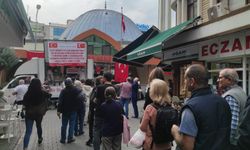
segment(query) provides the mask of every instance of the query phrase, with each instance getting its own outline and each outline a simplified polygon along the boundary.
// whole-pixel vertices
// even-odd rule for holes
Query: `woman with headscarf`
[[[33,78],[35,79],[32,79],[30,84],[28,88],[28,90],[24,96],[23,101],[23,106],[26,112],[25,119],[26,130],[24,138],[24,144],[23,146],[24,150],[26,150],[28,146],[29,141],[32,131],[34,120],[36,123],[38,138],[38,143],[41,144],[43,140],[42,133],[42,127],[41,125],[44,114],[45,115],[47,108],[47,100],[50,96],[50,94],[43,90],[41,83],[41,81],[37,78]]]

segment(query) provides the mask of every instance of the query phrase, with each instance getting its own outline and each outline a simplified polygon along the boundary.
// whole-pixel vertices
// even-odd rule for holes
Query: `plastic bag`
[[[132,137],[129,142],[129,144],[133,147],[138,149],[141,148],[145,139],[145,135],[146,135],[144,132],[139,129],[138,129]]]
[[[130,132],[130,128],[128,124],[128,120],[127,120],[126,116],[123,115],[123,142],[124,144],[128,144],[130,139],[131,139]]]

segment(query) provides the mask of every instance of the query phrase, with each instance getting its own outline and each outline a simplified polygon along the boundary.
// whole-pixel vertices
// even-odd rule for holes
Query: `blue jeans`
[[[132,104],[134,111],[134,117],[136,117],[137,118],[139,114],[138,113],[137,99],[137,97],[132,97]]]
[[[74,131],[75,135],[79,134],[84,133],[83,128],[85,113],[85,103],[84,106],[77,111],[77,115],[75,125]]]
[[[128,119],[129,108],[128,106],[129,104],[130,98],[122,98],[122,96],[120,100],[123,107],[123,109],[125,105],[125,115]]]
[[[93,135],[93,146],[94,150],[100,150],[101,138],[102,123],[103,119],[99,117],[96,117],[95,115],[94,119],[94,123],[93,132],[94,130]]]
[[[75,125],[75,122],[77,114],[76,112],[72,112],[68,113],[63,113],[62,115],[62,119],[61,134],[61,141],[65,142],[66,138],[66,132],[67,126],[69,123],[68,134],[68,140],[74,139],[73,138],[74,129]]]
[[[25,134],[24,139],[24,143],[23,147],[26,148],[27,148],[29,143],[30,137],[32,133],[32,131],[34,120],[36,123],[38,137],[39,139],[42,138],[42,129],[41,124],[43,116],[40,116],[35,119],[30,119],[26,117],[25,118],[26,131]]]

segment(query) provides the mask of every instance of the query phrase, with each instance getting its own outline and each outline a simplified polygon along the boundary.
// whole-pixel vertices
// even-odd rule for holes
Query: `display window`
[[[244,62],[243,59],[244,58],[230,58],[232,59],[228,59],[217,61],[211,62],[207,62],[207,67],[209,71],[210,75],[210,77],[209,84],[212,85],[213,89],[216,90],[217,83],[217,79],[220,71],[225,68],[232,68],[236,70],[239,76],[239,80],[238,85],[242,87],[249,95],[250,91],[250,79],[249,81],[250,75],[250,58],[245,59],[248,61]],[[244,71],[245,73],[246,78],[244,81]],[[245,62],[245,71],[243,65]]]

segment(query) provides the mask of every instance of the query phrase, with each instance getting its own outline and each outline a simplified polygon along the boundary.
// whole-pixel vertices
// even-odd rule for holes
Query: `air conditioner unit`
[[[216,6],[214,6],[210,7],[207,11],[208,15],[208,19],[211,20],[212,20],[218,17],[218,13],[217,8]]]
[[[229,12],[227,0],[225,0],[221,2],[216,4],[216,5],[213,6],[208,9],[208,16],[209,20],[211,20],[224,15],[228,13]]]

